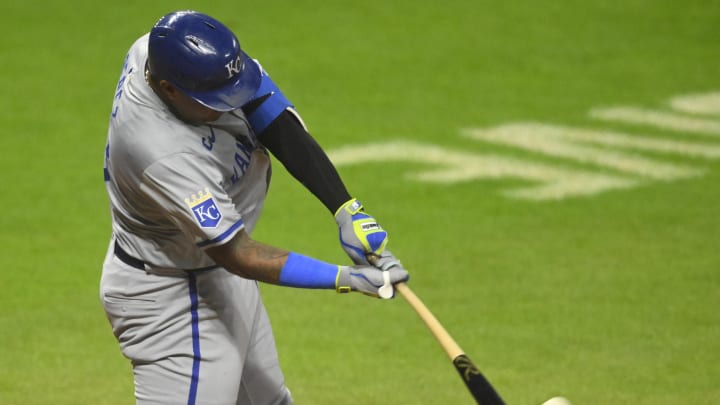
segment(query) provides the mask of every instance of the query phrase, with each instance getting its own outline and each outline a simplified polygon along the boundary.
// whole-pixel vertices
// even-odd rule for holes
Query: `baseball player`
[[[102,303],[122,351],[132,362],[137,404],[291,404],[292,399],[280,369],[272,330],[259,293],[258,281],[290,287],[360,292],[373,296],[392,297],[392,285],[408,279],[408,273],[386,248],[387,234],[357,200],[351,197],[325,153],[309,134],[292,105],[258,63],[243,52],[235,35],[218,20],[199,12],[181,11],[167,14],[132,45],[124,61],[114,97],[105,152],[105,182],[112,214],[112,236],[103,266],[100,290]],[[254,240],[250,236],[260,214],[271,177],[269,152],[336,216],[341,244],[356,265],[350,266],[332,264]]]

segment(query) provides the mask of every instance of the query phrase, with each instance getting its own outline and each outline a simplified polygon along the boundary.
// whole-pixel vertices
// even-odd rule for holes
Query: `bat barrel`
[[[402,295],[424,322],[446,353],[452,362],[466,386],[479,405],[504,405],[504,402],[489,382],[482,374],[476,366],[463,351],[432,313],[405,283],[399,283],[395,285],[396,290]]]
[[[483,405],[504,405],[505,403],[490,383],[470,359],[464,353],[453,360],[453,364],[457,370],[467,387],[478,404]]]

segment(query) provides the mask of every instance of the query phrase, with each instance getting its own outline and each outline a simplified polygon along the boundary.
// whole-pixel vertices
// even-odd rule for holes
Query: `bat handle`
[[[453,361],[459,356],[465,353],[432,313],[414,293],[405,282],[395,284],[396,289],[414,309],[441,345],[444,350],[451,361]]]

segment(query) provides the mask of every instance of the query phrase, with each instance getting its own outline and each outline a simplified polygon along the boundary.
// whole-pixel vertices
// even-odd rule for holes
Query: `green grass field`
[[[720,153],[720,110],[717,93],[720,89],[720,3],[709,0],[502,2],[481,1],[247,2],[216,1],[209,5],[185,1],[109,3],[28,0],[0,4],[5,22],[0,47],[1,187],[8,199],[0,212],[0,404],[134,404],[130,366],[115,343],[98,298],[100,269],[110,232],[108,205],[102,180],[102,155],[113,93],[125,52],[131,43],[167,11],[190,7],[213,15],[234,29],[247,52],[258,59],[297,107],[317,140],[336,156],[348,145],[354,157],[372,146],[378,159],[338,164],[347,186],[391,234],[390,247],[412,273],[411,285],[510,404],[538,404],[555,395],[567,396],[574,404],[720,404]],[[387,302],[351,295],[263,286],[287,380],[298,404],[469,404],[473,401],[438,345],[402,298]],[[335,223],[325,209],[277,165],[265,213],[254,236],[263,241],[330,261],[348,263],[337,242]],[[657,120],[640,124],[614,119],[599,119],[591,112],[620,105],[682,117],[678,128]],[[520,122],[532,138],[521,146],[463,135],[465,129],[507,128]],[[608,133],[673,145],[670,152],[610,144]],[[706,112],[691,114],[671,102],[678,96],[712,94],[699,106]],[[553,198],[538,198],[536,186],[581,176]],[[553,143],[533,130],[546,124],[571,128],[569,137]],[[584,193],[596,175],[626,184]],[[416,145],[421,152],[392,151],[391,142]],[[678,151],[681,146],[702,149],[707,156]],[[577,139],[580,128],[591,131],[590,141]],[[502,139],[520,139],[520,132],[507,131]],[[510,170],[492,176],[496,162]]]

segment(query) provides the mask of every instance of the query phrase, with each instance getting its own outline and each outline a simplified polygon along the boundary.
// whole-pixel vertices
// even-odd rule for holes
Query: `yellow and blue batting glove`
[[[335,214],[335,218],[338,225],[340,241],[341,245],[346,252],[355,264],[369,264],[367,257],[380,257],[385,250],[388,240],[387,232],[383,230],[373,217],[364,212],[362,204],[357,199],[353,198],[342,205]]]

